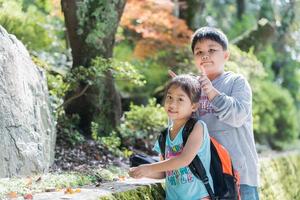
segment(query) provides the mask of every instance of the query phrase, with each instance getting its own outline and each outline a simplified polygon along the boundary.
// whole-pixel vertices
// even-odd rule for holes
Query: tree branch
[[[78,98],[84,94],[89,87],[89,85],[87,84],[80,93],[73,96],[68,99],[59,106],[56,108],[58,109],[68,104],[75,99]]]

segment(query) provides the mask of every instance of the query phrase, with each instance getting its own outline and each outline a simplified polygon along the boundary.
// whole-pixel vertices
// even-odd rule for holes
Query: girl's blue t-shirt
[[[198,200],[209,195],[202,181],[195,177],[190,170],[188,166],[186,166],[176,170],[166,171],[166,176],[165,180],[166,186],[166,200]],[[197,154],[201,160],[208,176],[210,184],[213,190],[212,178],[209,171],[210,167],[211,156],[210,151],[210,141],[208,131],[206,125],[203,121],[200,120],[196,123],[201,123],[204,131],[203,136],[203,141],[201,146]],[[169,130],[166,138],[165,151],[165,158],[167,159],[178,156],[182,152],[183,148],[183,141],[182,134],[183,126],[173,140],[170,139]],[[157,140],[153,149],[161,154],[160,148]]]

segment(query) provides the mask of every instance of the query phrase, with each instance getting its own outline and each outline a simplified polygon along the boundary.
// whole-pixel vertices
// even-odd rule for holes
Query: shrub
[[[0,11],[0,23],[9,33],[13,34],[25,44],[29,49],[34,50],[40,50],[45,49],[50,46],[53,41],[49,33],[49,27],[45,27],[48,23],[45,15],[37,10],[36,7],[32,6],[28,8],[27,12],[22,11],[22,7],[21,4],[15,1],[6,1],[1,4]]]
[[[258,60],[257,59],[253,53],[249,52],[249,53],[241,51],[239,48],[233,45],[230,45],[230,50],[229,48],[230,54],[230,59],[226,64],[225,69],[228,70],[241,74],[251,83],[256,81],[257,79],[261,79],[266,77],[267,75],[263,67],[262,63]]]
[[[272,148],[282,148],[284,143],[290,142],[296,139],[299,135],[298,128],[296,112],[296,108],[292,97],[290,93],[285,89],[281,87],[275,83],[268,81],[261,81],[263,80],[257,82],[252,86],[253,90],[253,105],[254,125],[254,129],[255,135],[257,140],[262,143],[266,143],[270,144]]]
[[[157,137],[160,132],[166,125],[167,120],[167,116],[162,106],[156,103],[156,99],[150,99],[147,106],[142,105],[140,106],[131,104],[129,112],[125,112],[125,121],[119,126],[118,130],[123,139],[125,144],[130,144],[134,143],[137,139],[144,142],[144,145],[148,148],[152,147]]]
[[[229,62],[226,63],[226,70],[230,70],[240,74],[243,74],[250,84],[253,92],[253,106],[254,128],[254,133],[258,142],[264,144],[268,144],[273,148],[282,148],[284,143],[290,142],[297,138],[299,131],[297,122],[296,109],[293,99],[289,91],[283,88],[275,83],[271,82],[272,74],[266,73],[264,68],[260,61],[250,52],[244,52],[235,46],[231,45],[230,50],[231,55]]]

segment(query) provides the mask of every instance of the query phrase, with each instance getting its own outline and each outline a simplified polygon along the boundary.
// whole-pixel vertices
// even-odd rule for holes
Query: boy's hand
[[[202,75],[200,75],[198,79],[201,85],[201,88],[208,97],[209,100],[212,101],[214,97],[218,96],[220,94],[219,91],[214,88],[211,82],[208,77],[204,74]]]
[[[130,168],[130,169],[128,173],[130,177],[138,179],[144,177],[148,177],[146,176],[150,175],[151,171],[148,166],[149,165],[139,165],[141,166]]]
[[[168,70],[168,74],[173,78],[177,76],[176,73],[171,70]]]
[[[198,66],[200,67],[201,75],[206,75],[206,73],[205,69],[203,65]]]

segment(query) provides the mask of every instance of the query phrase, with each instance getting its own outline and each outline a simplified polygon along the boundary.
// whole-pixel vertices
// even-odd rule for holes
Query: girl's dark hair
[[[227,50],[228,46],[228,40],[226,35],[220,30],[216,28],[210,27],[202,27],[198,29],[197,29],[193,35],[192,37],[191,44],[192,51],[194,54],[194,49],[197,42],[205,39],[209,39],[214,41],[218,43],[222,46],[223,50]]]
[[[166,87],[164,96],[166,97],[167,93],[170,88],[174,86],[176,87],[180,87],[187,95],[190,99],[192,103],[198,103],[200,99],[201,91],[200,83],[196,77],[196,76],[191,75],[187,74],[183,74],[175,77],[170,81]]]

